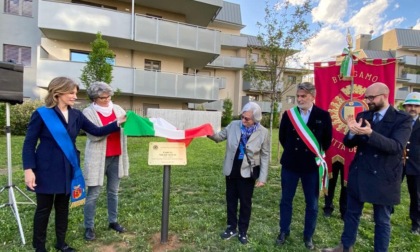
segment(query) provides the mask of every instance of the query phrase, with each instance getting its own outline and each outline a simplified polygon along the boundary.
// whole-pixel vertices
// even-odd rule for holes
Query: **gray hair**
[[[87,93],[90,100],[93,101],[97,98],[101,96],[100,95],[105,93],[110,95],[111,96],[115,95],[113,90],[107,83],[98,81],[92,83],[87,90]]]
[[[316,91],[315,87],[312,83],[308,82],[302,82],[297,85],[297,90],[302,90],[306,92],[312,94],[310,95],[314,96],[316,95]]]
[[[252,111],[253,117],[253,121],[257,123],[261,121],[262,117],[262,112],[260,107],[257,103],[253,102],[248,102],[247,105],[246,103],[242,109],[241,114],[248,111]]]

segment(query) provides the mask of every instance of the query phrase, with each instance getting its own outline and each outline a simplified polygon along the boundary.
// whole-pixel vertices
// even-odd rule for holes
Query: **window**
[[[89,52],[77,51],[72,51],[71,49],[70,54],[70,61],[79,62],[87,62],[88,60],[88,58]]]
[[[296,84],[297,82],[297,77],[295,76],[288,76],[287,79],[288,84]]]
[[[251,53],[250,56],[250,60],[256,62],[260,61],[259,60],[259,54],[255,53]]]
[[[30,66],[31,64],[31,48],[29,47],[25,47],[21,46],[4,44],[3,47],[3,61],[8,62],[12,62],[18,64],[22,64],[25,66]]]
[[[287,96],[286,98],[286,102],[289,104],[295,104],[295,96]]]
[[[32,17],[32,8],[33,0],[5,0],[4,3],[4,12],[6,13],[24,16]]]
[[[144,69],[150,71],[160,71],[161,69],[161,61],[160,61],[145,59],[145,64]]]
[[[246,95],[249,97],[249,101],[258,101],[258,96],[252,95]]]
[[[70,53],[70,61],[77,62],[86,62],[90,59],[88,58],[89,52],[83,51],[81,51],[71,50]],[[105,61],[109,64],[113,66],[115,65],[115,59],[113,58],[109,58]]]

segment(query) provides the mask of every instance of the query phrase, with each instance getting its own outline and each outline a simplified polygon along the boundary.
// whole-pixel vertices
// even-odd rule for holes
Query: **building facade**
[[[397,58],[396,81],[396,91],[395,104],[401,103],[406,97],[409,92],[420,92],[420,30],[406,29],[393,29],[373,39],[372,38],[371,34],[361,34],[356,37],[356,48],[360,53],[359,57],[368,58]]]
[[[42,99],[46,94],[46,88],[52,78],[59,76],[67,76],[78,81],[90,50],[90,45],[99,31],[115,53],[112,86],[121,90],[121,94],[115,97],[116,102],[125,108],[133,110],[140,114],[147,115],[147,108],[182,109],[201,109],[222,111],[223,99],[230,98],[233,103],[234,114],[238,114],[245,103],[251,100],[259,102],[265,113],[270,111],[266,93],[253,91],[243,80],[243,68],[255,54],[251,55],[248,50],[249,36],[241,35],[242,23],[240,5],[220,0],[104,0],[66,0],[62,1],[46,0],[0,0],[4,10],[0,15],[0,60],[24,64],[24,97],[31,99]],[[301,73],[292,69],[288,73],[292,78],[298,79]],[[86,103],[86,96],[81,85],[80,103]]]

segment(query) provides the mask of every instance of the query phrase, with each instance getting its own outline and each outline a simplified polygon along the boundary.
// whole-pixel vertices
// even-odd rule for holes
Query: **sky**
[[[352,36],[355,45],[355,37],[360,34],[368,34],[373,30],[372,37],[374,38],[380,36],[385,32],[395,28],[416,29],[420,30],[420,0],[355,0],[351,1],[347,0],[315,0],[313,9],[309,20],[315,26],[316,22],[323,23],[316,37],[301,52],[301,62],[328,61],[335,59],[335,55],[341,54],[343,48],[347,47],[346,36],[348,28]],[[258,35],[258,31],[257,22],[264,23],[266,0],[225,0],[226,1],[240,4],[241,9],[242,23],[247,26],[240,31],[244,34]],[[267,0],[271,6],[286,0]],[[292,4],[297,5],[302,4],[303,0],[288,0]]]

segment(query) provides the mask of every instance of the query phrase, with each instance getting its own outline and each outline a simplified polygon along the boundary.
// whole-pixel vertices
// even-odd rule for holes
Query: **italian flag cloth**
[[[213,127],[209,123],[201,125],[200,126],[183,130],[180,130],[162,118],[147,118],[139,116],[135,112],[131,111],[127,111],[127,117],[126,121],[123,125],[124,130],[124,134],[128,136],[150,136],[163,137],[172,142],[184,142],[188,146],[192,139],[197,137],[201,137],[214,134]]]
[[[353,56],[351,52],[346,48],[344,48],[343,51],[342,56],[343,54],[344,58],[341,64],[340,71],[340,76],[341,76],[346,79],[348,79],[354,76],[354,71]]]

